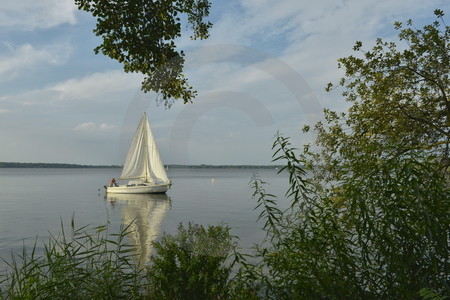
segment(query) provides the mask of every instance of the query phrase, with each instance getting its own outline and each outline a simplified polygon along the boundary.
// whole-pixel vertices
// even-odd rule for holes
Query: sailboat
[[[106,193],[131,194],[141,194],[164,193],[170,188],[171,184],[159,154],[146,114],[144,113],[137,128],[127,155],[125,161],[121,175],[119,180],[129,181],[125,184],[118,185],[112,181],[106,188]]]

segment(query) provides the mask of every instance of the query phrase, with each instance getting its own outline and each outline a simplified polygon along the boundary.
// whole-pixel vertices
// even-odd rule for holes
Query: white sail
[[[140,179],[146,182],[161,184],[170,182],[161,159],[150,127],[145,112],[134,135],[134,136],[124,164],[123,170],[120,179]]]

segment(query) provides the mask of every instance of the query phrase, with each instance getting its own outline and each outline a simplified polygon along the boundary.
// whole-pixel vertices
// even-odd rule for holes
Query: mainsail
[[[132,141],[131,145],[126,158],[120,179],[140,179],[150,183],[161,184],[166,184],[170,182],[161,159],[149,124],[145,113],[142,117]]]

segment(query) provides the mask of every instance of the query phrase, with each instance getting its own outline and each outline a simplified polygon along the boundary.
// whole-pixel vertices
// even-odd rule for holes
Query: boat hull
[[[114,186],[110,187],[110,186],[106,187],[106,193],[111,194],[145,194],[164,193],[168,191],[170,187],[170,184],[161,184],[157,185],[146,185],[128,186],[124,185],[120,186]]]

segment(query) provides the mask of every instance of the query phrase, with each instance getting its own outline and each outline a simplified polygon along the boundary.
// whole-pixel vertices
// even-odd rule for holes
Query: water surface
[[[248,183],[255,172],[266,181],[270,183],[267,188],[269,192],[282,196],[287,186],[287,176],[277,175],[275,169],[169,169],[168,174],[174,185],[165,195],[153,196],[104,196],[103,187],[112,177],[118,177],[120,169],[97,169],[0,169],[0,257],[7,258],[12,252],[19,253],[24,245],[30,248],[36,240],[46,240],[50,233],[57,235],[61,228],[61,220],[67,228],[73,215],[76,227],[90,224],[94,226],[110,224],[111,231],[117,232],[121,224],[131,224],[135,230],[132,242],[138,244],[145,257],[151,252],[151,241],[158,238],[162,232],[174,233],[179,223],[191,222],[206,225],[228,224],[232,229],[232,233],[240,237],[240,246],[249,247],[264,237],[261,227],[256,221],[259,212],[254,210],[257,201],[251,198],[253,192]]]

